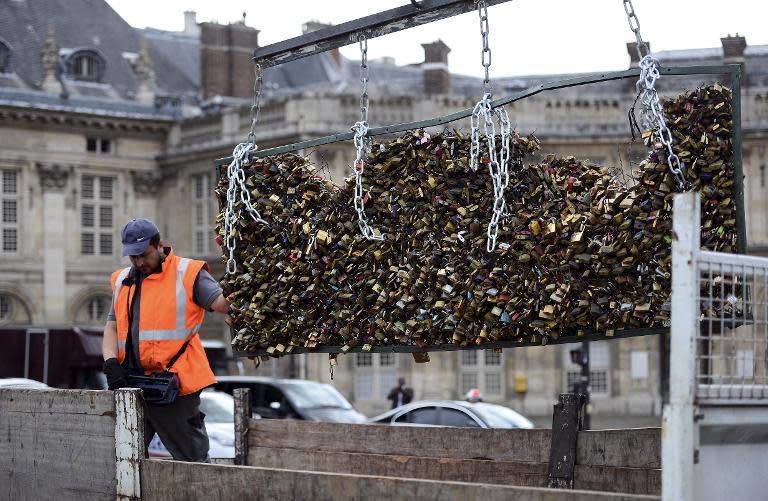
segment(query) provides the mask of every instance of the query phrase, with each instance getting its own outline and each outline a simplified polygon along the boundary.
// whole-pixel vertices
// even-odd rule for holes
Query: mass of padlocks
[[[477,348],[494,341],[542,342],[567,336],[664,326],[669,320],[672,202],[675,187],[661,145],[649,130],[642,135],[652,151],[627,179],[608,168],[572,157],[539,156],[540,142],[533,136],[514,134],[506,203],[494,252],[486,252],[486,231],[493,200],[492,182],[487,169],[470,170],[470,138],[456,131],[433,134],[415,130],[393,140],[373,144],[364,169],[364,209],[369,223],[384,240],[366,240],[360,233],[353,204],[354,182],[340,187],[323,178],[307,158],[294,154],[256,159],[245,168],[245,186],[266,225],[242,216],[232,230],[237,270],[221,282],[232,303],[233,348],[239,352],[284,355],[299,347],[337,346],[344,352],[356,347],[368,350],[375,346],[415,346],[426,349],[448,344]],[[702,195],[702,247],[729,253],[737,250],[730,90],[715,83],[665,102],[664,111],[674,139],[674,150],[685,164],[687,181]],[[216,190],[223,207],[226,201],[227,178],[223,175]]]

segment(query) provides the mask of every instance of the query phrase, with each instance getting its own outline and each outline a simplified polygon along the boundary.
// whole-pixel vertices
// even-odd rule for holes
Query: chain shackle
[[[367,38],[361,37],[359,42],[361,54],[360,79],[361,85],[360,107],[361,113],[361,121],[367,124],[368,120],[369,97],[368,94],[367,89],[369,78],[369,68],[367,62],[367,54],[368,50],[367,43]]]
[[[253,95],[253,100],[250,111],[250,129],[247,138],[248,142],[256,146],[255,139],[255,130],[260,114],[260,103],[263,81],[263,77],[261,65],[259,63],[255,63],[254,68],[255,75]]]
[[[502,107],[494,109],[492,105],[492,92],[490,78],[490,67],[492,63],[492,54],[489,45],[489,24],[486,0],[475,0],[480,22],[480,31],[482,39],[481,63],[484,69],[483,96],[474,108],[470,118],[471,129],[470,167],[475,173],[481,160],[481,127],[487,148],[487,157],[483,157],[482,161],[487,164],[493,185],[494,200],[490,219],[487,230],[486,249],[488,253],[495,251],[499,223],[506,212],[505,192],[509,181],[508,167],[511,156],[510,140],[511,134],[511,127],[507,111]],[[496,127],[494,119],[498,122],[501,145],[497,149],[496,134]]]
[[[236,231],[235,226],[238,219],[241,215],[241,209],[235,209],[235,205],[240,202],[254,221],[263,224],[268,224],[252,204],[249,190],[245,184],[246,176],[243,168],[249,161],[250,155],[257,149],[253,143],[247,142],[238,144],[234,149],[232,162],[227,167],[228,186],[227,191],[227,203],[225,211],[224,228],[225,246],[229,253],[229,257],[226,264],[226,273],[231,275],[236,273],[237,265],[235,257],[236,243],[235,239]]]
[[[505,192],[509,182],[508,168],[512,153],[510,121],[506,110],[502,107],[493,109],[490,93],[486,93],[474,108],[471,117],[471,143],[470,166],[472,170],[476,171],[481,160],[487,164],[489,173],[492,180],[494,199],[491,216],[487,230],[486,251],[491,252],[495,251],[499,223],[506,212]],[[487,156],[481,159],[480,144],[480,120],[487,149]],[[498,122],[501,143],[497,149],[496,134],[496,125],[494,119]]]
[[[369,77],[369,68],[367,62],[367,39],[362,35],[359,41],[361,56],[360,77],[361,87],[360,105],[361,115],[360,121],[356,122],[351,129],[354,133],[353,139],[356,152],[356,157],[353,167],[355,178],[355,188],[353,200],[355,210],[358,216],[358,226],[363,236],[369,240],[384,240],[384,236],[377,234],[369,224],[364,210],[365,198],[362,178],[364,171],[370,143],[368,135],[369,128],[368,121],[369,98],[367,88]]]
[[[489,25],[487,7],[485,0],[477,0],[476,2],[480,23],[480,29],[482,40],[482,44],[481,63],[484,69],[484,81],[483,81],[485,93],[491,93],[490,75],[489,70],[492,62],[491,51],[489,44]]]
[[[640,24],[632,4],[631,0],[623,0],[624,9],[626,13],[630,28],[635,35],[639,60],[640,75],[636,84],[639,99],[642,105],[640,116],[640,125],[647,130],[652,130],[662,144],[665,151],[667,165],[677,185],[678,191],[686,191],[691,187],[685,177],[683,164],[673,150],[674,139],[667,125],[655,86],[660,76],[660,62],[650,54],[650,49],[647,43],[643,41],[640,31]]]

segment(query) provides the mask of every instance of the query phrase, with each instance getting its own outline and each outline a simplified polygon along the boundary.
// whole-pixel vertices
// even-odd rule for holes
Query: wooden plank
[[[577,439],[581,421],[581,411],[583,406],[584,396],[578,393],[559,394],[559,401],[554,406],[550,453],[548,471],[547,487],[573,489],[574,469],[576,459]]]
[[[382,476],[482,483],[538,487],[544,486],[546,479],[546,463],[539,463],[420,457],[403,455],[338,452],[303,450],[281,448],[251,447],[248,459],[250,465],[255,465],[259,467]]]
[[[566,490],[427,480],[303,471],[153,460],[144,460],[142,464],[142,501],[174,501],[180,499],[198,499],[203,492],[217,499],[281,500],[350,501],[366,501],[382,499],[389,501],[462,501],[468,500],[499,501],[513,499],[517,501],[626,501],[659,500],[658,496],[644,496],[577,490]]]
[[[0,407],[5,412],[36,412],[49,411],[55,408],[56,414],[75,414],[110,415],[114,418],[114,403],[111,393],[94,390],[67,390],[43,389],[39,390],[15,389],[0,389]]]
[[[636,429],[604,430],[598,430],[580,431],[578,439],[577,456],[576,463],[584,465],[606,466],[640,468],[661,468],[661,428],[638,428]]]
[[[345,452],[352,452],[466,459],[483,459],[543,463],[548,462],[551,430],[546,429],[495,429],[416,427],[396,427],[385,425],[347,424],[311,422],[303,421],[262,419],[249,421],[249,447],[270,447]]]
[[[114,391],[115,406],[117,415],[114,434],[115,440],[116,472],[116,496],[118,501],[127,501],[141,498],[140,485],[140,462],[145,458],[144,431],[144,409],[141,399],[142,393],[140,389],[134,388],[125,388]]]
[[[576,464],[574,475],[574,488],[578,489],[625,493],[661,496],[661,469],[643,468],[629,468],[583,465]]]
[[[235,435],[235,459],[234,464],[240,465],[244,465],[248,464],[248,457],[249,453],[248,448],[248,424],[253,414],[252,409],[251,388],[236,388],[233,393],[234,399],[234,407],[235,411],[234,415]]]
[[[249,450],[248,464],[260,467],[369,475],[456,481],[538,487],[544,486],[547,479],[547,463],[539,463],[416,457],[411,456],[320,451],[279,448],[253,447]],[[661,471],[657,469],[635,468],[621,468],[601,466],[576,465],[574,473],[574,487],[580,489],[622,493],[659,495],[661,487]]]
[[[94,499],[115,499],[115,445],[114,441],[115,411],[111,393],[73,390],[0,390],[0,428],[3,436],[0,446],[0,501],[24,499],[46,499],[69,500]]]
[[[426,427],[394,427],[387,425],[363,425],[298,421],[292,420],[252,419],[249,423],[249,446],[254,446],[348,452],[391,454],[468,459],[486,459],[528,462],[548,462],[552,430],[544,429],[523,430],[448,428]],[[578,432],[576,464],[587,465],[644,468],[660,468],[661,437],[659,427],[620,430],[594,430]]]

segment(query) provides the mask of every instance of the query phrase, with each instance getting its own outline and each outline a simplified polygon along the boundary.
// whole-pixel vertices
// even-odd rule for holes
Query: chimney
[[[303,24],[302,29],[302,33],[305,34],[323,29],[328,28],[333,26],[333,24],[327,23],[322,23],[316,20],[312,20]],[[338,67],[341,67],[341,56],[339,48],[335,48],[328,51],[329,54],[335,62]]]
[[[626,42],[627,51],[630,57],[630,68],[639,68],[640,55],[638,53],[637,42]],[[650,42],[645,41],[644,44],[648,51],[647,54],[651,53],[650,52]]]
[[[254,80],[254,64],[252,58],[253,52],[258,46],[258,30],[247,26],[242,22],[224,25],[216,23],[200,23],[201,55],[201,82],[204,100],[215,96],[241,97],[246,98],[252,97]]]
[[[744,64],[744,52],[747,46],[746,40],[744,36],[739,36],[738,33],[734,36],[729,35],[721,39],[723,50],[723,59],[724,63],[729,64],[737,63]]]
[[[196,16],[196,12],[190,10],[184,12],[184,29],[183,33],[191,37],[200,37],[200,28],[197,23]]]
[[[41,51],[41,60],[43,67],[43,80],[41,84],[42,90],[48,93],[57,94],[61,93],[63,89],[59,79],[59,49],[57,47],[54,24],[49,24],[47,36]]]
[[[730,35],[721,39],[723,50],[723,64],[739,64],[741,67],[742,85],[748,85],[748,77],[746,74],[744,53],[747,46],[745,37],[736,33],[735,37]]]
[[[134,67],[137,83],[136,100],[144,104],[153,104],[155,97],[153,90],[155,80],[155,76],[146,38],[141,37],[139,41],[139,52]]]
[[[425,95],[443,95],[451,93],[451,78],[448,69],[448,55],[450,48],[440,40],[430,43],[422,44],[425,54],[425,59],[421,66],[423,73],[423,82]]]

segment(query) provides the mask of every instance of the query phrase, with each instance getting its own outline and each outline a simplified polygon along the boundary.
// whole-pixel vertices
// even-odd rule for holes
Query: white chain
[[[687,191],[690,187],[683,173],[683,165],[680,159],[674,152],[672,147],[674,140],[665,120],[663,112],[655,86],[656,82],[660,76],[660,62],[651,55],[649,47],[643,40],[640,33],[640,24],[633,7],[631,0],[623,0],[624,7],[630,27],[636,37],[638,57],[640,57],[639,67],[641,72],[636,87],[642,106],[640,117],[640,123],[643,128],[654,130],[662,143],[666,151],[666,160],[670,171],[675,179],[679,191]]]
[[[234,235],[236,223],[241,214],[241,210],[234,207],[238,200],[242,202],[252,219],[257,223],[267,224],[251,203],[250,193],[245,184],[245,173],[242,166],[249,162],[250,154],[256,151],[257,147],[254,143],[239,143],[234,149],[232,162],[227,167],[228,186],[227,193],[227,203],[224,224],[225,244],[230,253],[226,265],[226,272],[233,275],[236,271],[236,261],[234,256],[236,244]]]
[[[489,253],[494,251],[498,234],[498,225],[506,210],[505,192],[509,181],[508,167],[511,156],[511,127],[507,112],[503,107],[492,109],[491,94],[485,94],[475,107],[471,117],[471,129],[472,133],[470,165],[473,171],[477,171],[480,155],[480,121],[481,115],[483,120],[483,131],[488,151],[488,168],[493,184],[494,200],[491,218],[487,230],[487,237],[486,248]],[[494,123],[494,114],[499,123],[501,145],[500,152],[497,154],[496,141],[496,127]]]
[[[508,165],[511,158],[510,140],[511,128],[507,111],[502,107],[493,110],[492,103],[492,96],[489,75],[489,68],[491,64],[491,51],[488,44],[488,36],[489,28],[486,4],[484,0],[479,0],[477,4],[480,21],[483,48],[481,61],[485,71],[484,86],[485,91],[482,98],[475,106],[471,118],[471,147],[470,166],[473,171],[477,171],[480,154],[480,119],[483,118],[483,131],[488,151],[488,169],[493,182],[494,200],[491,218],[487,230],[486,248],[488,252],[494,252],[498,235],[498,225],[506,210],[505,192],[509,182]],[[494,114],[499,123],[501,146],[499,155],[496,149],[496,127],[494,123]]]
[[[361,96],[360,100],[361,120],[355,123],[351,129],[354,131],[354,143],[356,150],[356,158],[353,166],[355,177],[354,207],[358,215],[358,226],[363,236],[369,240],[383,240],[384,236],[375,234],[373,228],[369,225],[364,210],[364,198],[362,179],[369,146],[368,129],[368,112],[369,100],[367,91],[368,77],[367,52],[367,39],[363,37],[360,41],[361,59],[360,75],[361,87]]]
[[[250,193],[245,184],[245,174],[242,166],[249,164],[251,153],[256,151],[258,147],[255,142],[255,128],[259,118],[262,83],[262,69],[260,64],[256,63],[254,68],[255,74],[253,93],[253,100],[250,110],[250,126],[247,138],[248,142],[238,144],[233,151],[233,159],[227,168],[228,187],[227,192],[227,205],[225,210],[224,229],[225,246],[229,252],[229,257],[226,264],[226,273],[231,275],[236,273],[237,264],[235,258],[235,225],[241,214],[241,209],[235,210],[235,205],[239,199],[247,209],[249,214],[256,223],[268,224],[261,216],[251,203]]]

